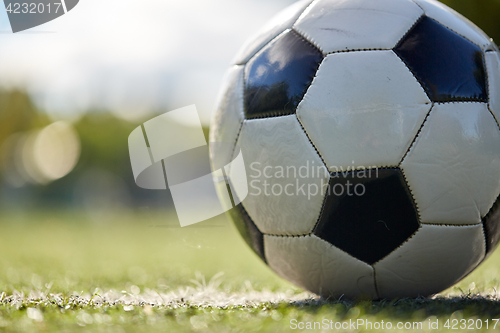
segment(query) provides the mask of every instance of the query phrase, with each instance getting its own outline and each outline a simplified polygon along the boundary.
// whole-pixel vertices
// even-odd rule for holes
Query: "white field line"
[[[32,290],[27,295],[22,292],[15,292],[11,295],[1,294],[0,299],[0,303],[15,306],[27,303],[33,303],[39,305],[50,303],[54,303],[63,307],[74,305],[91,305],[96,306],[105,305],[128,305],[141,306],[148,305],[152,306],[181,307],[191,306],[206,307],[216,307],[221,308],[239,306],[252,307],[259,306],[264,303],[285,303],[306,304],[321,302],[318,296],[306,292],[298,294],[267,291],[249,291],[238,293],[228,293],[218,289],[185,287],[171,292],[163,293],[156,290],[147,289],[142,293],[136,295],[129,292],[112,290],[104,292],[98,292],[93,296],[89,293],[66,295],[59,293],[54,293]]]
[[[324,299],[313,294],[305,292],[296,295],[291,291],[284,292],[260,291],[249,291],[228,293],[219,289],[206,286],[204,287],[185,287],[174,291],[162,293],[152,289],[145,289],[144,292],[136,295],[129,292],[111,290],[104,292],[100,291],[94,296],[88,293],[75,293],[68,295],[33,290],[26,294],[17,291],[10,295],[0,294],[0,303],[16,307],[29,303],[42,306],[52,303],[68,309],[75,305],[100,306],[104,305],[141,306],[153,306],[175,308],[194,306],[199,307],[213,307],[222,308],[242,306],[247,307],[258,307],[263,305],[285,303],[295,305],[320,305],[337,301]],[[493,291],[488,293],[466,294],[455,292],[446,295],[441,294],[430,299],[421,298],[414,301],[424,303],[439,300],[456,302],[466,300],[489,301],[500,302],[500,292]]]

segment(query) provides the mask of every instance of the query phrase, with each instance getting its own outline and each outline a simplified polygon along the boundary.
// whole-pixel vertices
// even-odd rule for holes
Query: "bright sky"
[[[0,6],[0,86],[25,86],[33,93],[38,103],[55,116],[71,116],[91,107],[115,109],[129,115],[139,114],[144,110],[166,111],[192,104],[196,104],[204,122],[209,118],[224,73],[240,46],[270,18],[280,10],[293,2],[293,0],[80,0],[79,4],[65,15],[51,22],[24,32],[11,34],[4,6]]]

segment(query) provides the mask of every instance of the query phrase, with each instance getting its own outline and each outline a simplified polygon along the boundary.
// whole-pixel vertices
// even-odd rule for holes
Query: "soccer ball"
[[[242,48],[226,76],[211,127],[210,141],[230,143],[233,149],[225,153],[211,150],[212,164],[227,165],[241,150],[247,175],[248,195],[243,199],[232,191],[235,206],[230,212],[232,220],[248,244],[277,274],[301,287],[323,296],[372,299],[429,296],[448,288],[466,276],[491,254],[500,239],[500,53],[495,44],[475,25],[453,10],[434,0],[302,0],[287,8]],[[232,189],[231,173],[227,171],[222,186]]]

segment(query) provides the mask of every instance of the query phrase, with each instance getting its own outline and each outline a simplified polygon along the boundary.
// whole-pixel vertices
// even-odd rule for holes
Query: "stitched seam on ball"
[[[243,112],[243,120],[241,120],[240,125],[239,131],[238,131],[233,149],[232,155],[234,155],[234,152],[241,132],[245,121],[245,93],[246,81],[245,76],[246,64],[243,68],[241,75],[242,86],[240,92],[240,96],[241,96],[239,104],[240,104],[241,109]]]
[[[301,101],[311,86],[319,67],[325,58],[324,54],[321,49],[308,40],[301,34],[293,28],[292,29],[288,29],[283,32],[280,36],[285,33],[292,33],[296,35],[302,43],[306,43],[309,47],[311,45],[317,49],[322,54],[322,58],[317,64],[315,72],[311,75],[306,85],[306,88],[300,97]],[[290,111],[270,111],[258,114],[254,116],[250,115],[245,115],[247,119],[260,119],[276,117],[285,116],[296,114],[298,103],[294,110]],[[246,87],[246,83],[244,86]]]
[[[490,208],[488,212],[482,219],[483,221],[490,217],[490,215],[494,213],[493,210],[498,207],[496,207],[497,205],[500,206],[500,193],[495,200],[493,204]]]
[[[319,71],[319,69],[324,61],[326,56],[325,55],[321,49],[317,47],[318,49],[322,54],[322,58],[317,64],[316,70],[315,71],[311,76],[309,81],[307,87],[302,95],[299,103],[298,103],[294,113],[296,116],[303,130],[311,143],[314,147],[318,153],[321,159],[323,160],[323,157],[319,153],[314,145],[310,139],[302,124],[298,118],[297,113],[298,108],[301,103],[305,98],[306,95],[310,89],[313,83],[316,78]],[[302,39],[304,41],[308,43],[310,42],[306,39],[296,31],[294,30]],[[326,162],[325,165],[326,167]]]
[[[294,28],[294,27],[296,24],[302,17],[307,10],[312,7],[315,3],[319,1],[320,0],[312,0],[302,11],[298,16],[296,20],[293,23],[290,28]]]
[[[493,117],[500,131],[500,123],[499,121],[493,112],[490,105],[488,103],[488,110]]]
[[[331,247],[345,254],[349,257],[369,267],[372,267],[372,265],[371,265],[347,252],[342,249],[323,239],[317,235],[314,234],[310,236],[313,237],[317,239]]]
[[[307,83],[307,87],[301,96],[300,100],[302,101],[304,98],[306,94],[312,85],[313,82],[317,75],[319,68],[323,62],[325,58],[324,52],[318,47],[316,46],[317,45],[311,44],[318,49],[322,56],[321,60],[317,62],[316,70],[312,74],[309,79]],[[309,41],[297,31],[292,28],[292,30],[291,31],[297,35],[303,43],[310,44],[312,43]],[[299,104],[300,106],[300,101],[294,111],[294,114],[296,114]]]
[[[265,47],[273,43],[284,34],[292,29],[290,28],[286,28],[265,44],[263,45],[250,56],[246,62],[242,63],[237,63],[234,65],[241,65],[246,66],[250,60],[255,57],[260,53],[262,52]]]
[[[421,227],[423,226],[419,225],[419,228],[409,237],[401,244],[390,252],[390,253],[385,256],[372,264],[372,266],[374,266],[389,256],[397,250],[399,249],[407,243],[413,238],[414,238],[417,233],[423,228]]]
[[[369,266],[368,264],[354,257],[348,253],[338,248],[332,244],[317,236],[312,233],[308,234],[300,235],[279,235],[269,234],[265,234],[263,235],[272,237],[281,238],[304,238],[309,237],[313,238],[313,236],[317,239],[327,244],[328,246],[333,247],[358,261],[359,261]]]
[[[242,210],[240,210],[241,213],[245,215],[251,222],[255,228],[259,231],[261,240],[262,242],[262,259],[264,262],[264,263],[268,264],[265,253],[264,242],[264,235],[257,225],[251,217],[245,208],[242,203],[239,204],[242,206]],[[256,252],[258,252],[254,250],[256,249],[252,249]]]
[[[488,246],[488,238],[487,238],[485,225],[483,221],[480,221],[482,222],[476,225],[482,224],[483,237],[485,237],[483,239],[485,243],[485,251],[484,255],[478,263],[477,265],[476,265],[465,274],[462,278],[463,279],[467,277],[469,275],[486,260],[487,257],[488,259],[488,250],[487,252]],[[490,254],[492,253],[491,251]]]
[[[351,169],[342,171],[343,170],[336,172],[330,172],[330,177],[334,175],[342,176],[343,174],[351,172],[359,171],[372,170],[376,169],[381,170],[387,169],[388,170],[399,170],[400,168],[399,166],[389,165],[373,165],[375,166],[361,167],[356,167],[355,169]]]
[[[317,220],[312,230],[312,234],[314,234],[317,230],[317,228],[321,220],[325,209],[328,196],[327,197],[328,187],[325,191],[323,200],[319,215],[318,216]],[[329,186],[330,184],[330,178],[329,180]]]
[[[269,41],[263,45],[250,56],[249,56],[247,61],[243,63],[238,63],[234,65],[244,65],[246,64],[254,57],[264,48],[268,45],[270,44],[287,30],[291,30],[297,22],[302,16],[304,12],[316,2],[318,0],[312,0],[309,5],[304,8],[300,13],[297,18],[289,27],[285,29],[276,36]]]
[[[314,235],[313,234],[313,233],[304,234],[294,235],[283,235],[267,233],[262,233],[263,235],[272,237],[283,238],[303,238]]]
[[[398,53],[393,50],[394,54],[404,63],[406,67],[413,76],[417,81],[420,85],[424,91],[429,100],[431,100],[431,102],[433,102],[431,97],[427,91],[430,90],[426,83],[421,80],[416,74],[410,66]]]
[[[245,120],[244,120],[240,122],[239,130],[238,131],[234,144],[231,155],[231,160],[232,162],[235,153],[237,144],[240,136],[241,132],[242,131]],[[229,178],[229,175],[228,176]]]
[[[458,98],[452,101],[437,101],[433,103],[441,105],[448,104],[488,104],[488,102],[483,100],[468,98],[462,98],[458,99]]]
[[[383,166],[373,166],[362,168],[358,168],[350,170],[341,171],[335,172],[330,172],[330,177],[332,177],[334,175],[343,176],[343,174],[353,172],[371,170],[375,170],[373,169],[382,170],[398,170],[402,169],[398,166],[385,165]]]
[[[323,201],[319,216],[318,217],[317,221],[313,229],[312,230],[312,234],[316,235],[319,239],[320,237],[315,234],[317,230],[319,224],[323,215],[328,197],[327,192],[328,194],[329,187],[328,187],[325,192]],[[375,167],[378,171],[379,169],[384,170],[400,170],[400,168],[398,167],[386,166],[377,166]],[[330,182],[334,174],[342,175],[342,172],[331,172],[329,175],[329,179],[328,184],[330,187]],[[354,171],[373,170],[373,168],[366,168],[364,169],[360,169],[352,170],[350,171]]]
[[[411,188],[408,180],[403,170],[400,166],[396,166],[398,167],[377,167],[377,169],[386,170],[398,170],[400,171],[407,188],[408,191],[410,195],[412,203],[418,218],[419,225],[421,225],[421,219],[420,210],[418,206],[416,201],[415,196]]]
[[[451,28],[435,19],[426,15],[428,18],[434,21],[443,26],[449,30],[460,36],[468,41],[481,49],[482,52],[485,47],[477,44],[465,36]]]
[[[425,15],[425,11],[423,7],[419,6],[421,5],[419,4],[413,0],[409,0],[412,2],[419,7],[420,7],[420,8],[423,12],[424,14],[422,15]]]
[[[482,222],[470,224],[456,224],[458,225],[453,224],[449,224],[431,223],[421,222],[421,225],[437,226],[450,227],[474,227],[478,226],[482,224]]]
[[[265,249],[265,236],[261,231],[262,251],[262,259],[264,263],[268,265],[268,262]],[[256,225],[257,229],[259,228]]]
[[[309,136],[299,118],[296,113],[295,116],[300,126],[308,141],[316,152],[317,154],[320,158],[323,164],[328,171],[328,167],[325,161],[315,145]]]
[[[240,92],[241,94],[240,103],[241,110],[243,110],[243,120],[240,121],[239,129],[232,149],[231,156],[230,155],[231,161],[232,161],[241,132],[243,128],[243,125],[245,121],[245,88],[246,84],[245,79],[245,72],[246,66],[243,66],[243,69],[241,74],[239,75],[242,75],[241,81],[242,79],[242,88]]]
[[[408,190],[411,196],[411,199],[415,210],[417,214],[419,224],[421,225],[421,216],[419,207],[416,200],[415,195],[413,191],[403,169],[404,168],[400,168],[401,172],[402,175],[406,184]]]
[[[260,233],[264,235],[264,233],[262,233],[262,232],[256,224],[253,219],[249,214],[246,209],[243,205],[244,204],[240,203],[241,204],[243,209],[242,212],[252,223],[257,229]]]
[[[325,161],[317,148],[312,141],[300,120],[297,114],[295,114],[297,120],[303,132],[311,145],[314,149],[321,160],[326,169],[328,171],[328,167]],[[325,191],[324,196],[319,215],[318,216],[317,220],[312,230],[311,234],[314,234],[319,223],[326,205],[328,188]],[[330,175],[329,173],[328,184],[330,181]]]
[[[485,75],[486,84],[487,102],[489,106],[490,98],[490,88],[489,75],[487,66],[486,61],[486,57],[485,52],[481,52],[483,67]]]
[[[422,93],[426,96],[429,102],[427,103],[425,103],[425,105],[434,103],[428,95],[425,89],[424,84],[424,83],[419,80],[416,75],[410,68],[408,64],[396,53],[394,49],[393,48],[392,52],[406,69],[408,69],[412,75],[416,80],[419,85],[420,88]]]
[[[305,43],[309,44],[313,44],[313,46],[317,48],[320,53],[323,53],[320,48],[315,45],[302,34],[298,31],[292,27],[289,31],[297,35],[302,42]]]
[[[255,116],[246,116],[246,119],[251,120],[260,119],[264,119],[281,117],[293,115],[295,114],[295,110],[294,112],[290,112],[284,113],[286,112],[275,111],[277,112],[270,112],[260,113],[259,115]]]
[[[300,31],[298,27],[293,26],[291,29],[292,30],[302,37],[304,40],[312,44],[313,45],[325,56],[325,52],[321,47],[317,41],[308,34],[302,31]]]
[[[481,222],[483,225],[483,230],[485,234],[486,252],[485,259],[488,254],[488,252],[489,250],[491,254],[491,249],[489,248],[488,233],[486,229],[486,223],[485,225],[486,220],[490,217],[491,214],[494,214],[494,211],[497,207],[497,205],[500,206],[500,194],[495,200],[492,206],[489,210],[487,214],[480,220],[482,220]]]
[[[271,112],[267,112],[258,116],[253,117],[251,116],[247,116],[246,107],[246,102],[245,104],[246,98],[245,94],[246,88],[246,84],[245,73],[247,69],[248,62],[253,58],[260,54],[266,46],[271,44],[276,40],[286,33],[292,30],[290,29],[286,29],[280,33],[274,38],[266,44],[261,48],[245,63],[243,73],[243,98],[242,98],[244,114],[244,118],[249,119],[255,119],[268,118],[272,117],[286,115],[284,114],[280,114],[278,111],[278,114]],[[288,115],[290,114],[285,114]]]
[[[333,51],[326,54],[327,55],[342,53],[360,52],[377,51],[392,51],[392,49],[382,48],[365,48],[363,49],[350,49]]]
[[[479,265],[487,258],[489,250],[489,235],[485,225],[484,220],[480,223],[482,224],[483,235],[485,243],[485,254],[481,261],[480,261]]]
[[[247,57],[245,57],[249,59],[244,62],[240,62],[233,64],[236,65],[243,65],[243,66],[247,65],[249,61],[262,51],[265,47],[272,43],[288,30],[292,29],[291,28],[287,28],[285,29],[279,33],[273,38],[263,45],[258,49],[253,52],[250,56]]]
[[[486,56],[485,58],[486,53],[494,53],[497,51],[493,50],[489,50],[487,51],[486,51],[484,56],[483,57],[484,65],[487,78],[488,94],[488,109],[489,111],[492,115],[499,129],[500,129],[500,122],[493,112],[491,105],[491,97],[490,95],[491,89],[489,77],[488,68],[486,64]]]
[[[426,83],[421,80],[416,74],[410,66],[395,50],[399,44],[391,51],[403,62],[403,63],[409,71],[417,81],[420,85],[424,91],[429,100],[432,102],[432,98],[431,97],[427,91],[430,90]]]
[[[421,85],[431,101],[432,99],[427,92],[428,91],[430,92],[431,90],[416,74],[408,63],[396,52],[394,52],[403,62],[409,70]],[[451,101],[441,102],[436,103],[442,103],[465,102],[486,102],[482,99],[476,98],[452,98],[455,100]],[[410,29],[401,39],[396,45],[393,50],[393,51],[397,49],[401,44],[405,38],[411,31],[426,15],[422,15]],[[448,27],[433,19],[427,16],[430,19],[445,27],[447,29],[457,34],[473,44],[474,45],[479,47],[483,51],[481,47],[464,36],[456,32]],[[486,67],[484,61],[484,52],[482,52],[483,61],[483,65],[486,72]]]
[[[430,115],[434,108],[434,103],[433,103],[423,122],[412,141],[406,152],[402,158],[398,165],[398,167],[401,167],[402,164],[408,155],[415,144],[425,125]]]
[[[396,44],[394,48],[392,49],[395,49],[400,46],[400,45],[410,32],[414,29],[416,25],[422,21],[425,16],[425,12],[422,7],[421,7],[417,4],[423,11],[424,13],[420,15],[414,23],[403,35]]]

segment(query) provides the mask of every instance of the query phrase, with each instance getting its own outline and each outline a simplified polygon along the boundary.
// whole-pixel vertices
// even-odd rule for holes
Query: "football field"
[[[500,316],[500,304],[498,295],[500,271],[498,267],[500,257],[498,252],[464,281],[433,299],[413,299],[355,302],[320,299],[293,286],[275,275],[249,250],[228,220],[222,217],[187,228],[179,228],[175,218],[164,212],[102,212],[92,216],[72,211],[37,211],[25,215],[5,213],[0,219],[1,232],[0,237],[0,332],[66,331],[109,332],[204,332],[369,331],[422,332],[439,331],[492,330]]]

